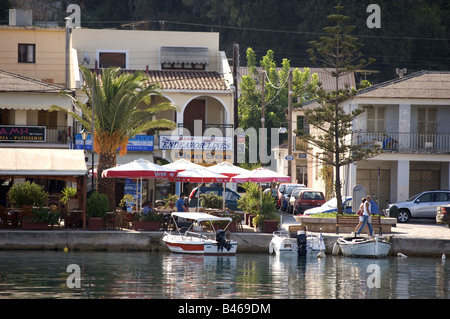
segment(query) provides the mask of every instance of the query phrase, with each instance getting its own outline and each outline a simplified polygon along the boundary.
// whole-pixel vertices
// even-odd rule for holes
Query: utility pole
[[[235,132],[239,125],[238,120],[238,78],[239,56],[239,44],[235,43],[233,46],[233,76],[234,94],[233,99],[234,97],[234,107],[233,111],[234,119],[233,118],[234,126],[234,130]],[[237,155],[238,145],[237,140],[238,138],[235,133],[234,136],[234,161],[233,159],[234,165],[237,165]]]
[[[261,86],[262,94],[262,106],[261,123],[261,128],[265,128],[265,84],[266,72],[264,69],[262,72]]]
[[[261,166],[264,166],[266,162],[267,147],[267,143],[265,131],[265,84],[266,72],[267,71],[263,70],[261,76],[262,76],[261,83],[261,88],[262,92],[261,97],[262,101],[261,110],[261,128],[259,137],[261,150],[260,151],[260,156]]]
[[[292,69],[290,69],[289,74],[289,78],[288,99],[288,156],[291,157],[292,153],[292,146],[293,142],[292,137],[293,137],[292,128],[292,97],[293,93],[292,82],[293,75],[292,73]],[[288,163],[288,174],[291,178],[291,183],[293,182],[292,177],[292,165],[294,161],[295,163],[295,159],[293,160],[289,160]]]

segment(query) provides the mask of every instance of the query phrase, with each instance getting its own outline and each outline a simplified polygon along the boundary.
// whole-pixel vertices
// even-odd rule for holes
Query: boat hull
[[[348,237],[346,238],[339,238],[337,242],[341,251],[344,256],[357,257],[365,257],[378,258],[385,257],[388,255],[392,245],[389,241],[375,237],[376,238],[360,237]]]
[[[296,238],[290,238],[286,233],[280,232],[274,232],[272,239],[269,245],[269,253],[273,253],[277,255],[294,254],[298,254],[298,246]],[[306,238],[306,252],[311,253],[325,251],[325,245],[323,239],[320,235],[308,235]]]
[[[232,255],[236,254],[237,248],[237,241],[230,241],[230,249],[228,250],[225,248],[220,248],[215,240],[209,240],[201,238],[189,237],[177,235],[164,235],[163,240],[171,252],[178,253],[188,254],[205,255]]]

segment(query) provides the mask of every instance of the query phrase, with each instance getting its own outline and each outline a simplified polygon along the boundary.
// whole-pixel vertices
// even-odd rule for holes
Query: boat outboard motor
[[[217,247],[218,251],[223,251],[223,248],[227,249],[228,252],[230,250],[232,246],[231,247],[230,241],[226,240],[225,235],[225,231],[220,229],[216,231],[216,235]]]
[[[298,252],[298,256],[306,256],[307,244],[307,240],[306,235],[304,231],[298,231],[297,234],[297,240]]]

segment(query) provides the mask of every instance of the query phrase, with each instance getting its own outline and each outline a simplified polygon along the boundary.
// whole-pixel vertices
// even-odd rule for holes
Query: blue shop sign
[[[127,151],[154,151],[154,135],[137,135],[128,141],[127,147]],[[80,134],[75,134],[75,149],[79,149],[83,150],[84,144]],[[85,149],[91,151],[92,149],[92,144],[91,135],[89,134],[85,142]]]

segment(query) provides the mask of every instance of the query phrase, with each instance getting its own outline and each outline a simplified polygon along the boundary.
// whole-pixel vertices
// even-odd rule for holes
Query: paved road
[[[450,229],[445,225],[436,224],[435,219],[414,219],[409,222],[405,224],[397,223],[396,227],[392,227],[392,232],[391,234],[397,237],[407,238],[442,239],[446,239],[450,240]],[[282,228],[287,229],[289,224],[298,224],[294,219],[293,215],[280,211],[279,213],[282,218]]]

